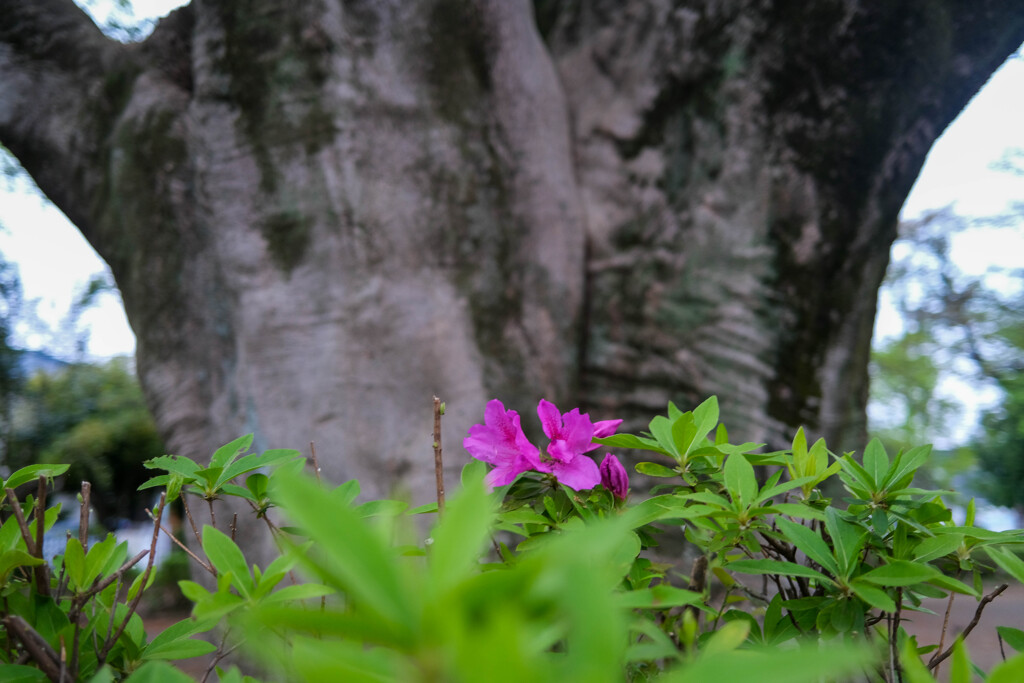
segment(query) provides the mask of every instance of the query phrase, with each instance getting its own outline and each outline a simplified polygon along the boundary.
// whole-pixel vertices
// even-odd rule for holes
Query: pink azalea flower
[[[555,405],[545,400],[540,401],[538,413],[544,432],[551,440],[546,453],[542,455],[539,450],[528,441],[521,428],[519,415],[514,410],[506,410],[501,402],[495,399],[487,403],[484,425],[473,425],[463,443],[464,447],[475,458],[493,465],[494,469],[487,475],[486,483],[492,488],[509,484],[525,471],[534,471],[551,474],[560,482],[574,490],[591,489],[602,481],[601,474],[595,462],[585,455],[601,446],[592,442],[593,437],[604,437],[613,434],[622,420],[591,422],[589,415],[580,413],[578,408],[562,415]]]
[[[613,494],[618,500],[623,500],[627,497],[629,485],[628,476],[626,470],[617,457],[609,453],[605,457],[602,461],[599,467],[601,478],[601,484]]]
[[[494,469],[488,473],[485,481],[491,489],[509,484],[522,472],[538,469],[542,465],[539,450],[529,442],[522,430],[518,413],[513,410],[505,410],[503,403],[496,399],[488,402],[485,411],[485,424],[471,427],[463,443],[464,447],[474,458],[493,465]]]

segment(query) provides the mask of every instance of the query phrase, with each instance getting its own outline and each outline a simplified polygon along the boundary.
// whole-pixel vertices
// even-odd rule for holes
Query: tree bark
[[[684,407],[717,392],[734,435],[777,445],[799,423],[829,438],[834,449],[859,447],[863,435],[869,346],[877,291],[895,234],[896,216],[931,144],[996,67],[1024,40],[1024,18],[1012,2],[667,2],[477,0],[371,1],[196,0],[160,22],[150,39],[129,46],[110,41],[68,0],[0,1],[0,139],[110,264],[138,339],[137,366],[148,401],[171,451],[202,458],[238,434],[254,431],[257,447],[300,447],[313,439],[330,479],[359,478],[369,496],[408,486],[423,501],[433,492],[430,401],[434,393],[447,401],[444,441],[456,445],[492,396],[528,414],[541,396],[566,404],[581,401],[601,417],[648,418],[670,399]]]

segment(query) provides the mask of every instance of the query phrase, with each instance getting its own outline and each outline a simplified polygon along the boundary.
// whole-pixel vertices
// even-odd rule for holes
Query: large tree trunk
[[[735,435],[775,443],[797,423],[825,435],[835,448],[856,447],[863,435],[868,353],[877,291],[895,234],[896,216],[932,142],[994,69],[1024,40],[1024,18],[1013,2],[699,2],[536,2],[517,0],[346,1],[197,0],[163,20],[145,43],[125,46],[105,38],[69,0],[0,0],[0,139],[111,265],[138,340],[138,371],[170,450],[200,458],[238,434],[255,431],[258,447],[300,447],[313,440],[331,478],[359,478],[372,496],[402,482],[422,500],[432,495],[429,400],[435,392],[449,402],[445,439],[454,465],[461,437],[494,395],[527,413],[541,396],[561,402],[581,401],[603,417],[637,418],[717,392]]]

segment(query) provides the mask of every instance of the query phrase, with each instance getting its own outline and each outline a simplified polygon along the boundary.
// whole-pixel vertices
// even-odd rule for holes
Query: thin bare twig
[[[183,508],[189,521],[196,540],[201,546],[201,537],[196,524],[190,510],[185,492],[183,490],[180,497],[181,499]]]
[[[208,507],[211,519],[211,526],[216,527],[216,520],[214,506],[213,502],[213,498],[207,498]]]
[[[896,610],[892,616],[892,621],[890,627],[890,642],[892,669],[894,680],[900,683],[902,683],[902,673],[897,663],[898,661],[897,653],[898,649],[898,633],[901,616],[903,593],[902,588],[897,588],[896,595]]]
[[[216,576],[216,572],[214,568],[202,560],[175,536],[172,532],[162,525],[160,525],[160,529],[175,544],[201,566],[215,576]],[[147,507],[146,511],[151,517],[153,514]]]
[[[950,615],[955,595],[955,592],[951,591],[949,597],[944,615],[942,627],[940,634],[940,638],[937,649],[936,647],[937,652],[942,652],[945,644],[945,638],[947,633]],[[939,667],[937,664],[935,671],[935,675],[938,676],[939,671]]]
[[[320,483],[321,481],[321,468],[318,460],[316,451],[315,442],[311,441],[310,446],[311,460],[314,466],[314,472],[317,482]]]
[[[433,436],[433,443],[438,509],[438,514],[443,513],[445,501],[445,492],[443,470],[441,431],[442,402],[439,397],[433,396],[433,415],[434,419]]]
[[[59,683],[67,677],[62,677],[58,661],[58,655],[44,638],[37,633],[28,622],[18,615],[7,615],[2,621],[8,633],[15,636],[24,646],[26,651],[48,678],[55,683]]]
[[[129,621],[136,611],[145,589],[149,577],[153,569],[155,559],[156,547],[160,530],[160,521],[166,505],[166,491],[161,495],[154,521],[154,530],[152,536],[147,566],[141,578],[139,589],[127,610],[127,614],[115,633],[109,638],[99,656],[98,661],[99,666],[103,665],[110,650],[127,627]]]
[[[12,502],[12,509],[20,530],[22,537],[26,544],[26,549],[29,555],[41,559],[41,555],[36,548],[35,541],[30,532],[30,530],[21,508],[21,502],[17,497],[13,489],[6,487],[5,492]]]
[[[238,517],[237,513],[234,513],[233,516],[232,521],[230,525],[230,537],[232,541],[236,540],[237,525],[237,521]]]
[[[90,511],[91,483],[87,481],[83,481],[81,485],[80,522],[79,527],[79,539],[85,553],[88,553],[88,546],[89,542],[88,531],[90,519]]]
[[[982,598],[971,621],[960,634],[961,639],[965,639],[979,623],[984,609],[990,603],[1004,591],[1008,588],[1008,584],[1002,584],[990,593]],[[936,669],[938,665],[952,654],[954,645],[950,647],[940,653],[936,653],[928,663],[928,669]]]

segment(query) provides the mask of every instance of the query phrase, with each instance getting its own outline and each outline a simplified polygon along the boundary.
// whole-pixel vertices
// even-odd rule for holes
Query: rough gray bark
[[[521,0],[431,0],[422,2],[198,0],[172,14],[140,45],[108,41],[69,0],[0,0],[0,139],[111,265],[138,340],[138,369],[148,399],[171,451],[199,457],[239,434],[254,431],[258,447],[300,447],[313,439],[332,479],[358,477],[372,496],[402,481],[422,500],[431,496],[430,398],[435,392],[449,402],[445,438],[453,465],[462,435],[494,395],[527,413],[542,395],[567,404],[579,399],[603,416],[648,417],[671,399],[683,405],[717,392],[735,434],[772,441],[800,422],[831,439],[835,448],[856,446],[863,430],[867,356],[875,303],[899,209],[932,142],[994,69],[1024,40],[1024,18],[1012,2],[667,2],[537,2]]]

